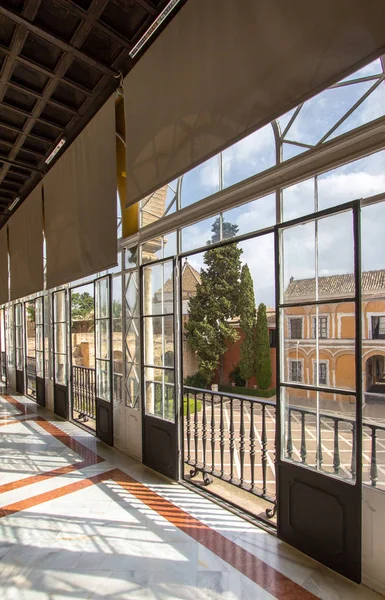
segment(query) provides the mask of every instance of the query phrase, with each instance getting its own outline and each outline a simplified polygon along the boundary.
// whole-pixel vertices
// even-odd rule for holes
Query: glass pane
[[[132,248],[126,248],[124,251],[124,268],[127,269],[131,269],[138,266],[138,247],[136,246]]]
[[[349,480],[355,479],[355,463],[352,450],[356,442],[355,412],[356,408],[354,396],[349,396],[290,388],[281,388],[281,398],[284,408],[284,431],[282,452],[285,459]]]
[[[223,188],[227,187],[263,171],[275,165],[276,157],[276,151],[274,134],[271,123],[260,129],[224,150],[222,154],[223,166]]]
[[[144,360],[146,365],[165,366],[170,367],[174,366],[174,329],[173,315],[166,317],[148,317],[144,318]]]
[[[128,320],[127,318],[126,325],[126,340],[125,344],[126,348],[126,360],[129,362],[133,362],[137,363],[139,360],[139,319]]]
[[[16,327],[21,326],[22,324],[22,308],[21,304],[16,304],[15,307],[15,323]]]
[[[238,235],[242,235],[274,225],[276,222],[276,198],[275,194],[271,194],[263,197],[223,213],[222,235],[223,239],[229,239]]]
[[[282,375],[284,381],[292,383],[300,383],[309,385],[313,385],[312,372],[312,362],[316,357],[316,340],[312,338],[312,322],[309,316],[309,313],[313,307],[294,307],[285,309],[281,313],[281,322],[284,327],[283,354]]]
[[[315,274],[315,254],[316,250],[315,241],[315,222],[311,222],[293,227],[284,230],[282,237],[283,269],[283,287],[282,294],[284,303],[288,303],[314,300],[316,296]]]
[[[112,324],[112,333],[113,337],[112,342],[113,362],[114,384],[114,397],[115,399],[117,389],[122,389],[122,382],[119,383],[115,376],[122,376],[123,370],[123,335],[122,328],[123,330],[122,311],[122,276],[112,278],[112,291],[113,295],[112,300],[112,315],[113,319]]]
[[[96,294],[95,309],[96,319],[105,318],[109,316],[109,310],[110,312],[109,303],[109,278],[105,278],[100,280],[96,281]]]
[[[311,178],[288,187],[282,190],[282,199],[283,221],[287,221],[309,214],[311,214],[316,211],[315,194],[315,183],[314,178]]]
[[[97,360],[96,363],[96,387],[97,397],[106,401],[111,402],[111,389],[110,374],[110,370],[109,361]]]
[[[318,310],[313,307],[310,315],[312,322],[312,335],[315,336],[316,316],[318,312],[318,345],[319,349],[318,366],[318,384],[352,391],[356,390],[356,363],[355,354],[356,348],[355,343],[356,327],[355,306],[353,302],[319,305]],[[316,385],[317,374],[315,361],[313,361],[312,370],[313,384]]]
[[[173,313],[174,307],[174,293],[173,270],[173,265],[171,261],[150,266],[143,267],[143,315],[151,315]]]
[[[137,366],[129,362],[126,366],[126,384],[125,382],[126,390],[126,406],[134,408],[139,408],[139,397],[140,387],[138,370]]]
[[[38,351],[36,354],[36,376],[42,378],[44,377],[44,359],[43,352]]]
[[[318,232],[318,298],[348,297],[355,295],[354,260],[353,215],[352,211],[346,212],[317,220]]]
[[[133,271],[125,275],[125,289],[126,311],[131,317],[139,316],[139,300],[138,277],[138,271]]]
[[[205,219],[182,229],[181,232],[181,244],[183,252],[206,246],[206,245],[220,241],[220,216]]]
[[[67,385],[67,376],[66,355],[62,354],[55,354],[55,382],[62,385]]]
[[[43,325],[37,325],[36,330],[36,349],[40,351],[43,351],[44,345],[44,336]]]
[[[174,372],[161,369],[145,368],[144,372],[145,378],[145,397],[146,413],[150,414],[169,421],[174,421],[175,400],[174,387]]]
[[[96,321],[96,356],[97,358],[106,360],[110,358],[110,325],[108,319],[104,319]]]
[[[144,264],[176,255],[177,251],[177,235],[175,231],[145,242],[141,247],[141,262]]]
[[[220,174],[220,156],[218,155],[211,158],[195,168],[183,175],[182,179],[181,194],[181,208],[188,206],[202,199],[219,191],[220,187],[219,172]]]
[[[17,348],[21,349],[23,345],[23,333],[22,328],[21,326],[17,326],[15,331],[16,335],[16,348]]]
[[[352,162],[327,172],[318,177],[318,198],[320,210],[357,199],[364,198],[381,193],[385,190],[385,181],[383,176],[385,159],[385,149],[366,157]]]
[[[54,327],[55,347],[55,353],[64,354],[66,353],[66,323],[56,323]]]
[[[21,370],[23,370],[23,354],[22,349],[16,349],[16,369]]]
[[[65,299],[66,301],[65,291],[58,291],[60,292],[55,292],[53,296],[54,300],[54,322],[66,322],[66,306]]]
[[[35,317],[36,325],[40,325],[43,324],[43,299],[44,298],[40,297],[35,300],[35,310],[36,312]]]

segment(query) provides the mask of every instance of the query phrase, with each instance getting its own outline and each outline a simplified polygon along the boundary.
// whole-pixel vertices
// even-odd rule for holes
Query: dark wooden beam
[[[47,41],[64,52],[71,55],[87,64],[87,65],[98,70],[106,75],[112,76],[116,74],[113,70],[102,63],[82,52],[70,44],[65,42],[56,36],[41,29],[22,16],[18,15],[3,7],[0,7],[0,14],[11,20],[24,28],[28,31]]]

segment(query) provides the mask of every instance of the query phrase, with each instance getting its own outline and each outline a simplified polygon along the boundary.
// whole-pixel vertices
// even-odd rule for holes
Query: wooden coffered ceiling
[[[169,3],[169,0],[0,0],[0,228],[10,216],[9,206],[20,196],[19,205],[53,163],[48,166],[45,161],[61,139],[66,138],[66,148],[79,133],[119,84],[119,72],[124,77],[186,0],[180,0],[137,55],[131,59],[130,52]]]

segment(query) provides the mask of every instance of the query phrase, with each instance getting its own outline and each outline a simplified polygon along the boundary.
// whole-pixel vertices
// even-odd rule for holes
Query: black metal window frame
[[[356,410],[355,414],[353,432],[352,465],[352,481],[344,480],[346,482],[360,489],[362,485],[362,396],[362,301],[361,278],[361,200],[357,200],[299,217],[287,222],[278,224],[274,227],[275,233],[276,316],[276,323],[277,331],[280,331],[281,312],[286,308],[329,305],[344,302],[353,302],[355,306],[355,377],[356,387],[354,391],[336,387],[320,386],[287,382],[282,378],[283,342],[281,335],[277,335],[277,350],[276,373],[277,389],[276,394],[277,408],[277,418],[276,455],[278,461],[291,461],[290,457],[285,457],[286,446],[283,441],[284,432],[283,427],[285,420],[282,414],[281,397],[282,388],[296,389],[354,397]],[[323,299],[308,300],[295,303],[284,303],[283,298],[283,291],[281,283],[281,270],[282,266],[281,255],[281,234],[284,229],[330,216],[351,211],[353,219],[354,269],[355,292],[353,296]],[[334,476],[327,472],[322,472],[323,477],[338,476],[338,468]],[[314,471],[312,466],[299,463],[294,463]]]
[[[67,329],[67,289],[60,289],[52,292],[52,326],[53,346],[52,344],[53,352],[53,378],[54,384],[63,385],[68,386],[68,352]],[[56,346],[55,334],[57,325],[64,325],[65,334],[64,338],[65,344],[65,353],[58,352]],[[63,294],[64,298],[64,313],[65,313],[63,321],[57,320],[55,300],[59,294]],[[65,382],[57,381],[56,374],[57,360],[57,356],[64,357],[65,371]]]
[[[141,367],[142,379],[141,383],[142,397],[142,411],[144,415],[175,423],[175,425],[178,421],[178,388],[176,378],[176,364],[177,359],[176,344],[176,329],[175,325],[176,287],[175,283],[176,271],[176,261],[175,257],[168,257],[153,261],[147,262],[140,265],[140,315],[141,349]],[[144,314],[144,269],[152,267],[169,262],[172,266],[172,277],[173,287],[172,312],[155,314]],[[167,366],[164,362],[160,365],[150,364],[145,361],[145,323],[147,319],[161,318],[163,322],[163,317],[172,317],[173,324],[174,353],[172,366]],[[162,415],[152,414],[146,411],[146,384],[152,384],[155,392],[156,386],[161,385]],[[146,368],[162,370],[162,381],[154,380],[145,380]],[[165,418],[164,403],[167,398],[170,390],[172,394],[171,398],[173,402],[172,419]],[[165,380],[172,374],[172,381]],[[144,427],[144,419],[142,423]]]
[[[111,274],[94,279],[94,318],[95,352],[95,383],[96,397],[110,403],[113,401],[113,370],[112,347],[112,291]],[[107,308],[107,316],[97,316],[97,304],[98,306],[97,294],[98,286],[103,281],[107,281],[108,299],[106,304]],[[107,334],[107,358],[98,357],[98,328],[102,322],[106,326],[105,330]],[[102,363],[105,367],[105,371],[108,375],[108,399],[98,392],[98,370]]]
[[[24,345],[25,349],[24,358],[25,365],[24,366],[26,375],[25,390],[26,395],[34,399],[36,398],[36,378],[37,374],[36,353],[36,341],[37,337],[36,330],[36,299],[34,298],[24,302]],[[34,334],[35,340],[35,356],[29,356],[28,343],[27,309],[28,305],[33,305],[35,324],[35,330]],[[32,390],[29,395],[28,390]],[[32,386],[29,386],[30,382]]]

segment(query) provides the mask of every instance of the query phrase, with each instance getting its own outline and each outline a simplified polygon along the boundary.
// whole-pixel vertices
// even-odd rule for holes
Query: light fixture
[[[15,199],[8,208],[9,211],[12,211],[19,202],[20,200],[20,196],[16,197]]]
[[[54,149],[45,161],[46,164],[49,164],[60,150],[64,145],[66,143],[66,139],[64,138],[62,138],[58,143]]]
[[[134,58],[162,23],[176,6],[180,0],[170,0],[166,7],[162,11],[136,44],[129,53],[130,58]]]

